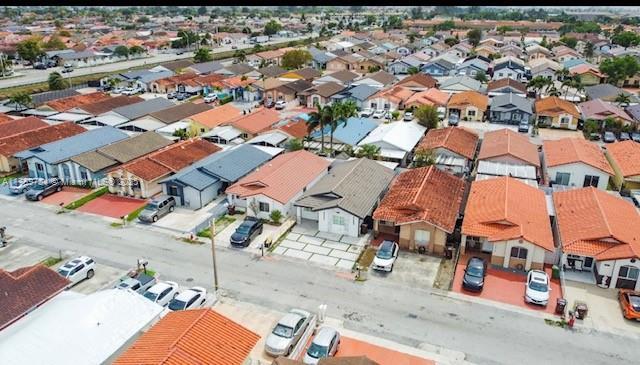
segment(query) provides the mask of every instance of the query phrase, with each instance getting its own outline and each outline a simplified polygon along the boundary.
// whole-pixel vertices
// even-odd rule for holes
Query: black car
[[[518,127],[518,132],[523,133],[528,133],[529,129],[529,123],[527,122],[522,122],[524,123],[520,123]]]
[[[61,180],[57,179],[52,179],[39,182],[28,190],[25,194],[26,199],[34,201],[38,201],[41,200],[45,197],[57,192],[61,191],[63,185]]]
[[[486,261],[481,258],[477,257],[471,257],[468,261],[463,278],[462,284],[463,288],[472,291],[482,291],[484,284],[484,277],[486,276],[487,266]]]
[[[246,247],[250,245],[251,240],[259,235],[263,232],[263,223],[258,219],[251,217],[246,217],[244,221],[240,225],[232,235],[230,239],[231,246]]]

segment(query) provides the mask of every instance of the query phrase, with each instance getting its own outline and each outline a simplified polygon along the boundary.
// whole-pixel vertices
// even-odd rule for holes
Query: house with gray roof
[[[128,135],[122,131],[112,127],[102,127],[79,134],[17,153],[15,157],[27,163],[28,169],[29,177],[34,177],[47,179],[55,177],[71,181],[77,181],[81,178],[76,175],[72,168],[70,160],[74,157],[89,151],[93,151],[97,149],[128,138]]]
[[[468,76],[456,76],[440,82],[439,90],[454,93],[458,93],[466,91],[474,91],[482,93],[486,90],[483,87],[481,82],[472,78]]]
[[[495,123],[518,124],[525,122],[530,122],[533,116],[532,100],[513,93],[494,96],[491,100],[489,117],[490,121]]]
[[[362,85],[366,85],[374,87],[381,89],[391,85],[397,81],[397,78],[393,75],[385,71],[379,71],[372,74],[366,76],[358,80],[354,81],[351,85],[355,86]]]
[[[192,209],[199,209],[216,199],[226,188],[268,161],[274,156],[251,144],[241,144],[209,156],[165,179],[160,181],[164,193],[176,197],[177,204]]]
[[[635,95],[630,93],[623,89],[613,85],[609,84],[600,84],[596,85],[590,86],[585,87],[585,92],[589,100],[602,99],[603,101],[614,102],[616,98],[619,94],[623,94],[629,96],[631,105],[632,104],[640,103],[640,99]]]
[[[294,203],[298,224],[305,220],[317,222],[319,231],[353,237],[359,237],[361,224],[366,224],[372,227],[371,215],[384,195],[394,176],[394,171],[375,161],[364,158],[345,161],[337,160],[331,165],[329,172],[311,187]]]
[[[637,105],[632,105],[625,108],[625,110],[629,116],[631,116],[636,122],[640,122],[640,104],[635,104]]]
[[[145,101],[116,108],[108,112],[101,114],[101,116],[112,116],[119,117],[127,121],[134,120],[161,110],[175,106],[176,104],[165,98],[157,97],[159,98],[150,99]]]
[[[381,90],[373,86],[365,85],[360,85],[349,88],[338,94],[332,96],[331,99],[334,101],[345,101],[350,100],[355,102],[359,110],[366,108],[367,99]]]
[[[195,73],[199,75],[205,75],[213,73],[224,68],[223,64],[217,61],[211,61],[209,62],[197,63],[190,66],[185,69],[186,72],[191,72]]]
[[[314,47],[309,47],[308,50],[312,57],[312,67],[318,70],[325,70],[327,62],[336,57],[324,51],[318,49]]]

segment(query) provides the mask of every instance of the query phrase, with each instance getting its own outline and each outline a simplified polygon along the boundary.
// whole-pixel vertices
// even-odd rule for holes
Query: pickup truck
[[[147,275],[143,273],[139,273],[133,277],[128,276],[122,279],[116,286],[116,288],[121,289],[130,289],[136,292],[141,294],[151,287],[157,283],[157,281],[155,277]]]

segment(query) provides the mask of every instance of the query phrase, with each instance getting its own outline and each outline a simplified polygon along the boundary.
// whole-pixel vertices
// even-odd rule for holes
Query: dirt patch
[[[438,289],[449,290],[454,277],[456,265],[454,259],[443,259],[441,263],[433,285],[433,287]]]

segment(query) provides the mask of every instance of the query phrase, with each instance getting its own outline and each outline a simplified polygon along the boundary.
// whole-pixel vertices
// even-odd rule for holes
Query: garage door
[[[415,245],[418,246],[427,246],[430,242],[430,234],[431,232],[423,230],[416,230],[414,234]]]
[[[635,289],[640,272],[638,268],[631,266],[622,266],[619,270],[618,278],[616,284],[616,288],[631,289]]]

